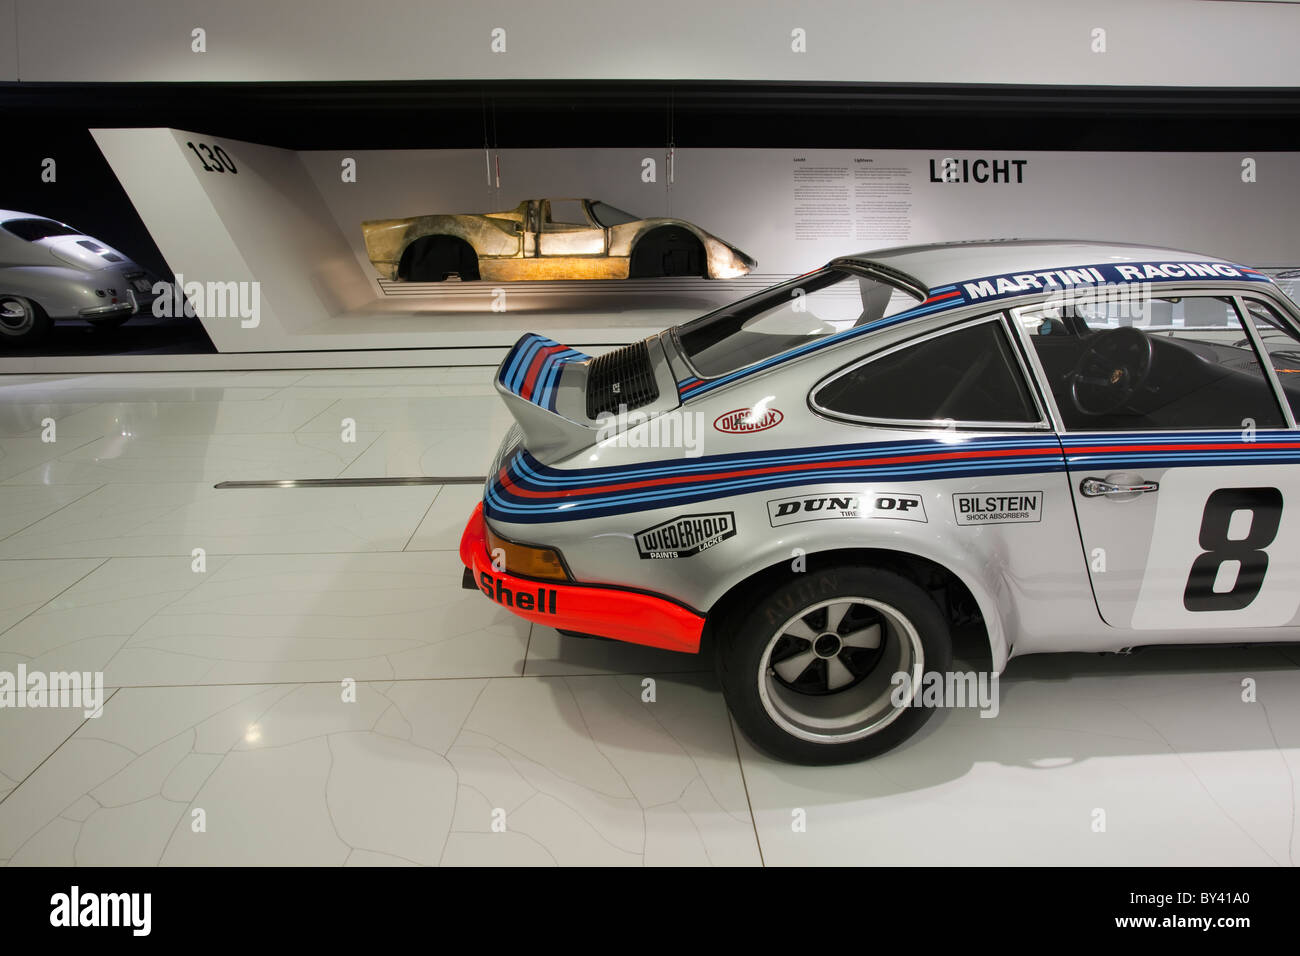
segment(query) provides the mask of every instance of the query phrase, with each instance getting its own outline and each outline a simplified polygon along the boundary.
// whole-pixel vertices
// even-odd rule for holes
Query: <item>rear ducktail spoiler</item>
[[[498,368],[495,387],[523,432],[525,446],[534,457],[544,461],[562,458],[592,444],[596,434],[592,428],[566,416],[564,412],[576,413],[584,407],[587,376],[591,356],[535,333],[529,333],[520,338]]]
[[[533,332],[522,337],[512,348],[498,370],[495,386],[523,432],[524,447],[543,464],[560,460],[609,436],[611,428],[625,429],[650,416],[660,414],[680,404],[674,371],[658,335],[593,357]],[[622,413],[638,411],[635,421]]]

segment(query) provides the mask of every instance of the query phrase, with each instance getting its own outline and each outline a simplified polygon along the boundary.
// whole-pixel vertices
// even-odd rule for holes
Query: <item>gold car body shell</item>
[[[534,231],[527,228],[530,205],[550,200],[526,200],[512,210],[482,214],[449,214],[366,221],[361,224],[369,259],[382,278],[396,280],[403,253],[416,240],[431,236],[446,236],[464,240],[476,252],[481,280],[516,281],[551,279],[620,279],[628,277],[632,251],[640,237],[661,227],[677,227],[688,231],[703,243],[708,278],[732,278],[748,274],[757,263],[736,248],[685,220],[665,217],[642,219],[610,227],[552,225],[550,229]],[[586,199],[583,207],[591,214]]]

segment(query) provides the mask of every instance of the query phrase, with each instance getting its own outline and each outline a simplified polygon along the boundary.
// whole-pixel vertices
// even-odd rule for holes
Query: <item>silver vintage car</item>
[[[143,268],[118,251],[64,223],[36,215],[9,210],[0,210],[0,342],[30,344],[46,334],[55,320],[80,318],[102,328],[115,328],[154,302],[154,278]]]
[[[786,760],[823,764],[871,757],[909,738],[937,706],[953,706],[952,628],[971,624],[985,640],[995,674],[1015,655],[1061,651],[1115,651],[1145,644],[1300,641],[1300,312],[1268,277],[1249,267],[1194,253],[1135,245],[1009,240],[908,247],[851,256],[680,326],[595,359],[534,334],[519,340],[498,370],[497,389],[516,417],[461,541],[466,585],[530,621],[568,631],[695,653],[709,636],[720,682],[737,724],[761,747]]]

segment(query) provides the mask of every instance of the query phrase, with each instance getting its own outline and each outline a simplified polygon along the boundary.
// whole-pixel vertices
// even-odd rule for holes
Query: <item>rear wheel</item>
[[[718,676],[735,721],[755,744],[780,759],[803,764],[845,763],[881,754],[914,734],[931,715],[928,709],[911,705],[927,671],[944,673],[951,667],[951,645],[947,622],[927,593],[906,578],[884,569],[849,565],[802,573],[758,598],[746,612],[720,624],[715,653]]]
[[[417,282],[438,282],[454,276],[464,281],[479,280],[478,257],[470,243],[458,238],[449,236],[428,236],[416,240],[408,245],[404,251],[398,266],[398,279]]]
[[[703,244],[692,232],[680,227],[654,229],[638,240],[632,251],[629,266],[629,278],[645,278],[675,276],[707,277],[707,266]]]
[[[36,302],[24,297],[0,293],[0,340],[6,341],[16,344],[31,344],[43,338],[49,331],[53,324],[52,320]]]

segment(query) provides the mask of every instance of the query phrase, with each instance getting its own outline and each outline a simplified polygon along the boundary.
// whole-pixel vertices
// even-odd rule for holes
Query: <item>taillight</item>
[[[554,549],[521,544],[507,540],[496,534],[485,523],[486,541],[488,550],[495,568],[503,562],[505,573],[544,580],[568,581],[570,578],[559,552]]]

